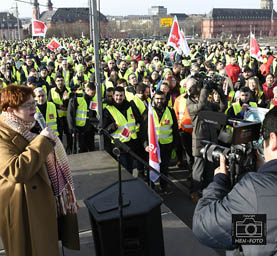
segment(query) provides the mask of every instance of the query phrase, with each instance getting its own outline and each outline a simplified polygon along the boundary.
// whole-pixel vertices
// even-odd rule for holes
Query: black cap
[[[252,70],[249,66],[245,66],[244,68],[243,66],[243,72],[252,72]]]
[[[36,77],[32,76],[31,76],[27,78],[27,83],[36,84],[38,83],[36,82],[38,82]]]
[[[43,66],[40,66],[40,71],[45,70],[47,70],[47,67],[45,65],[41,65]]]
[[[50,66],[55,67],[55,63],[52,61],[51,60],[48,64],[48,66]]]

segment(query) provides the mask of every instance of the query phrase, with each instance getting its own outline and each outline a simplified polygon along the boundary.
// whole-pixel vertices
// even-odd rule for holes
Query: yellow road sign
[[[173,18],[160,18],[160,27],[171,27],[171,26],[173,22]]]

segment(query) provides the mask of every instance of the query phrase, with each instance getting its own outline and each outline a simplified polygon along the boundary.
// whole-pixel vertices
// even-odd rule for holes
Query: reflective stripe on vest
[[[63,78],[64,76],[65,85],[68,86],[70,85],[70,74],[69,70],[65,71],[67,72],[61,71]],[[65,72],[65,76],[64,74]]]
[[[166,107],[166,108],[160,121],[159,121],[157,113],[156,112],[154,108],[153,110],[153,114],[154,118],[155,128],[159,144],[168,144],[173,142],[173,129],[172,131],[173,120],[171,114],[171,113],[168,107]]]
[[[87,117],[88,108],[87,107],[87,103],[84,97],[77,97],[78,108],[77,109],[76,114],[75,123],[77,127],[84,127],[86,123]]]
[[[49,128],[55,132],[58,137],[59,135],[59,133],[57,127],[57,115],[56,108],[55,104],[51,102],[47,102],[46,113],[46,118],[45,122]],[[35,111],[40,112],[39,108],[37,106]]]
[[[131,140],[132,139],[136,139],[137,137],[136,131],[135,129],[136,123],[135,125],[135,120],[131,107],[128,108],[127,113],[127,120],[125,117],[116,107],[109,105],[106,108],[111,114],[115,121],[118,127],[117,130],[112,133],[113,138],[117,138],[122,142],[127,142]]]
[[[183,95],[180,95],[176,100],[174,105],[174,109],[176,114],[179,129],[181,129],[186,132],[192,134],[193,128],[191,119],[189,114],[187,110],[186,99]]]
[[[56,88],[53,88],[50,90],[53,102],[58,105],[63,105],[63,102],[58,92],[56,92]],[[63,117],[67,116],[67,111],[65,110],[57,109],[58,115],[59,117]],[[70,91],[67,92],[70,94]]]

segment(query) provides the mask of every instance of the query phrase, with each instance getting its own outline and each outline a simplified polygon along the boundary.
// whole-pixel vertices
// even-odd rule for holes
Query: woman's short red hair
[[[25,86],[12,85],[7,86],[7,87],[2,89],[1,96],[1,100],[0,107],[2,111],[7,111],[8,106],[9,107],[13,108],[17,108],[30,98],[30,96],[34,96],[33,89],[29,87]]]

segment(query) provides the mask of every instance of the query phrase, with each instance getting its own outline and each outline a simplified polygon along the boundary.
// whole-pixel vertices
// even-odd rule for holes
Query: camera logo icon
[[[248,245],[259,245],[266,244],[266,215],[264,214],[233,214],[232,217],[232,238],[233,244]]]
[[[245,236],[254,237],[262,237],[262,222],[260,221],[255,221],[254,218],[246,218],[246,219],[242,221],[238,221],[236,224],[236,236],[239,237],[247,237]]]

